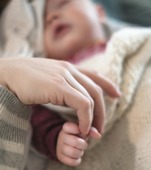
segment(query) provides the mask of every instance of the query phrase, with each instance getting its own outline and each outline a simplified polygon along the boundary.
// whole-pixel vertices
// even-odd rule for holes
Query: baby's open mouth
[[[69,26],[64,24],[59,24],[61,25],[57,25],[54,31],[55,38],[58,38],[64,36],[69,30]]]

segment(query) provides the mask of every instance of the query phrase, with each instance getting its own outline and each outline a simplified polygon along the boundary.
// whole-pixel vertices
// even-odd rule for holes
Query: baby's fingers
[[[81,158],[75,159],[68,157],[62,154],[61,158],[61,162],[65,164],[65,165],[72,166],[78,166],[81,162],[82,161]]]
[[[66,122],[63,126],[63,131],[65,135],[64,140],[64,144],[68,145],[81,150],[86,150],[86,149],[88,145],[86,141],[80,137],[80,133],[81,135],[79,128],[77,124],[70,122]]]
[[[83,139],[79,137],[73,135],[67,134],[66,133],[67,137],[65,138],[64,139],[64,144],[69,145],[75,148],[82,150],[86,150],[88,146],[88,143]]]
[[[64,145],[62,152],[60,156],[60,158],[61,162],[67,165],[72,166],[78,166],[81,162],[81,157],[82,157],[84,153],[83,151],[67,145]]]
[[[73,159],[77,159],[82,157],[84,155],[84,151],[73,147],[68,145],[64,145],[64,147],[62,151],[62,154]]]

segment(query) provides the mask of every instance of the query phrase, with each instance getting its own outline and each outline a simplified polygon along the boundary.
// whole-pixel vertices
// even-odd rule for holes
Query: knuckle
[[[73,149],[72,153],[72,157],[77,158],[79,158],[81,155],[81,151],[77,149]]]
[[[57,85],[56,87],[58,88],[59,87],[66,86],[67,84],[67,83],[64,77],[63,77],[59,75],[54,78],[56,80],[54,80]]]
[[[76,146],[79,146],[81,148],[79,149],[83,149],[82,150],[86,148],[86,143],[83,139],[79,138],[75,141],[76,143],[75,142]]]
[[[76,156],[77,154],[76,150],[74,149],[70,149],[70,151],[69,151],[71,155],[72,156]]]
[[[103,90],[98,86],[96,86],[96,90],[97,94],[102,94],[103,92]]]
[[[89,110],[91,107],[91,100],[90,99],[87,99],[83,100],[83,104],[82,102],[83,107],[85,110]]]
[[[91,108],[94,108],[94,101],[91,99],[90,98]]]
[[[72,67],[70,63],[66,61],[61,61],[61,64],[64,68],[68,70]]]
[[[87,110],[87,112],[90,108],[92,110],[93,109],[95,104],[94,105],[94,100],[90,98],[86,98],[83,102],[83,106],[84,110]]]
[[[73,149],[66,145],[63,149],[64,154],[66,154],[70,156],[74,155],[73,154]]]
[[[80,143],[78,139],[74,139],[73,143],[74,145],[75,146],[79,146]]]
[[[84,144],[83,139],[79,138],[78,137],[75,141],[74,139],[74,146],[80,148],[78,149],[83,149],[84,148]]]
[[[70,73],[69,69],[68,69],[64,67],[63,67],[59,70],[59,74],[63,76],[61,77],[68,77]]]
[[[74,149],[72,149],[69,151],[68,151],[70,154],[70,156],[76,159],[76,158],[80,158],[83,154],[83,150],[81,150],[73,148]]]
[[[62,67],[61,69],[60,67],[59,74],[63,76],[66,75],[66,74],[68,70],[64,67]]]
[[[98,98],[103,95],[103,90],[98,86],[96,86],[95,90],[96,94],[95,92],[96,95],[95,98]]]

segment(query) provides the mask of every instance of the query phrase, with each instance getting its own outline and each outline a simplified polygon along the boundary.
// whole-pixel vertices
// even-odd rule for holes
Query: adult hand
[[[96,127],[99,132],[102,132],[105,110],[101,87],[103,83],[109,89],[113,90],[106,90],[113,96],[119,96],[119,93],[112,83],[98,75],[90,72],[82,73],[72,65],[67,62],[49,59],[39,58],[5,58],[0,60],[0,84],[6,87],[11,91],[25,104],[42,104],[51,103],[57,105],[63,105],[71,107],[73,109],[75,109],[79,120],[79,126],[81,133],[85,135],[89,132],[93,119],[93,113],[95,114],[94,118],[96,123]],[[95,83],[97,78],[97,84]],[[90,78],[86,77],[89,76]]]
[[[116,98],[121,96],[121,92],[119,91],[118,87],[115,87],[115,86],[110,80],[106,78],[102,75],[101,74],[96,72],[97,71],[88,70],[81,68],[77,67],[80,72],[87,76],[85,79],[87,79],[87,81],[86,80],[84,81],[81,80],[80,82],[84,87],[86,86],[88,91],[90,95],[93,99],[95,105],[94,109],[93,120],[93,126],[102,134],[103,134],[104,128],[104,124],[105,108],[104,104],[103,91],[107,92],[111,97]],[[89,77],[90,78],[89,81],[87,77]],[[85,82],[87,82],[87,86],[85,83]],[[95,135],[97,136],[97,132]]]

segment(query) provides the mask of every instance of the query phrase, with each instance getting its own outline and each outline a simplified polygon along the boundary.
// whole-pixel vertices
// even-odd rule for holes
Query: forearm
[[[1,157],[0,165],[0,169],[7,170],[5,169],[21,170],[23,169],[26,161],[27,151],[29,147],[30,135],[30,126],[29,121],[31,114],[31,110],[26,106],[21,103],[16,96],[2,86],[0,86],[0,155],[6,155]]]

